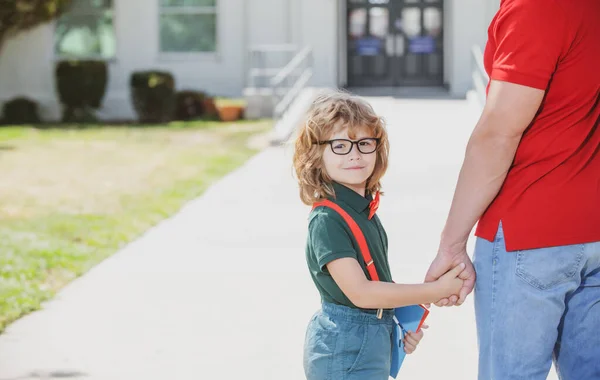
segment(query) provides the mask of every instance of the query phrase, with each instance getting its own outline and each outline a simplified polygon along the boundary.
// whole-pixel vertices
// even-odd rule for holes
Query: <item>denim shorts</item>
[[[312,316],[306,332],[304,351],[304,369],[307,380],[388,380],[389,376],[391,361],[393,318],[393,310],[384,310],[383,317],[378,319],[376,314],[358,309],[324,302],[321,309]]]
[[[474,264],[477,275],[475,290],[475,305],[479,346],[479,380],[546,380],[553,360],[561,380],[592,380],[600,378],[600,242],[510,252],[506,250],[502,226],[500,225],[493,243],[478,237],[475,250]]]

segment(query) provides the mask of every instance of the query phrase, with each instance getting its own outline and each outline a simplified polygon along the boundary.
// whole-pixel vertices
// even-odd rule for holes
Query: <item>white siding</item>
[[[117,57],[109,63],[109,83],[103,109],[98,115],[107,118],[134,118],[129,92],[129,80],[131,72],[139,70],[156,69],[171,71],[175,76],[178,89],[197,89],[221,96],[240,96],[246,81],[248,49],[251,45],[293,43],[300,47],[308,45],[313,46],[314,72],[311,85],[323,87],[335,87],[345,82],[345,0],[218,0],[217,53],[192,54],[175,57],[160,54],[158,41],[159,0],[115,0],[115,25],[117,40]],[[21,95],[29,96],[41,104],[42,117],[50,121],[61,117],[54,86],[53,24],[46,24],[6,42],[0,54],[0,102]],[[444,63],[445,80],[454,95],[464,95],[471,85],[471,64],[470,49],[473,44],[485,46],[487,26],[499,6],[499,0],[444,0],[445,52]]]
[[[5,42],[0,53],[0,102],[19,96],[27,96],[39,102],[41,107],[40,112],[43,118],[56,118],[58,114],[58,105],[55,98],[53,72],[52,37],[50,33],[51,27],[46,25],[19,35]]]
[[[338,83],[337,79],[338,47],[338,28],[337,24],[338,16],[338,5],[336,0],[302,0],[302,8],[300,17],[303,21],[302,35],[302,43],[313,46],[313,51],[314,75],[312,79],[312,85],[322,87],[336,87]]]
[[[188,89],[205,90],[214,95],[231,96],[240,96],[243,87],[245,72],[244,0],[218,0],[217,52],[166,57],[159,52],[158,40],[159,0],[115,0],[115,26],[117,42],[117,56],[109,65],[109,82],[104,102],[104,107],[99,116],[109,118],[135,118],[131,105],[129,89],[129,79],[132,71],[152,69],[166,70],[172,72],[175,77],[178,89]],[[6,43],[0,55],[0,102],[19,95],[27,95],[40,102],[44,119],[57,120],[61,115],[54,88],[53,24],[48,24],[22,34]]]
[[[496,13],[499,8],[500,4],[500,0],[486,0],[486,10],[485,14],[486,28],[486,34],[487,32],[487,27]]]
[[[290,8],[292,0],[246,0],[248,4],[247,17],[249,18],[248,25],[248,42],[250,45],[267,44],[280,44],[289,43],[291,39],[292,28],[290,24],[291,14]]]
[[[259,44],[272,44],[291,43],[296,45],[300,48],[311,45],[313,49],[314,67],[315,69],[311,84],[315,86],[332,87],[337,86],[337,61],[338,43],[337,38],[338,0],[250,0],[251,7],[248,13],[249,25],[250,45]]]
[[[486,38],[485,31],[487,27],[487,21],[485,18],[485,1],[481,0],[462,0],[456,1],[450,0],[446,0],[445,3],[447,25],[446,23],[446,30],[447,34],[446,47],[447,80],[450,85],[450,90],[452,94],[460,96],[465,94],[471,87],[471,73],[472,69],[471,62],[471,47],[475,44],[483,46]]]

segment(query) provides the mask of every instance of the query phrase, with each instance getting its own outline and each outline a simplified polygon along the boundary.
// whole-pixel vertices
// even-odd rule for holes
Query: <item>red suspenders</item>
[[[348,225],[358,244],[365,263],[366,263],[367,269],[372,281],[379,281],[379,279],[376,268],[368,247],[366,240],[362,231],[358,225],[352,217],[338,205],[329,200],[323,200],[313,204],[313,210],[317,207],[324,206],[332,209],[339,213]],[[379,309],[377,313],[378,318],[381,318],[382,314],[382,309]]]

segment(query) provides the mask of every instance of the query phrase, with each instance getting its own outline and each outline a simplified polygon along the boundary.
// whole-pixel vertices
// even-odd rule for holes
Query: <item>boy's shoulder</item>
[[[308,218],[309,227],[314,227],[332,225],[340,225],[347,226],[342,216],[335,210],[329,207],[325,206],[318,206],[311,211]]]
[[[346,241],[353,236],[349,226],[340,214],[332,208],[324,206],[319,206],[312,210],[308,219],[308,233],[309,239],[332,241]]]

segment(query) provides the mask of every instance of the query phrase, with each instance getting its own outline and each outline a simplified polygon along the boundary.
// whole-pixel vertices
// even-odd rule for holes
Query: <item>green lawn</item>
[[[244,121],[239,123],[197,122],[171,124],[167,126],[138,127],[72,128],[43,130],[31,128],[13,127],[0,128],[0,332],[12,321],[29,312],[38,309],[41,303],[70,281],[117,251],[121,247],[161,220],[177,211],[186,201],[198,196],[212,183],[244,162],[266,144],[265,134],[271,127],[271,121],[250,122]]]

